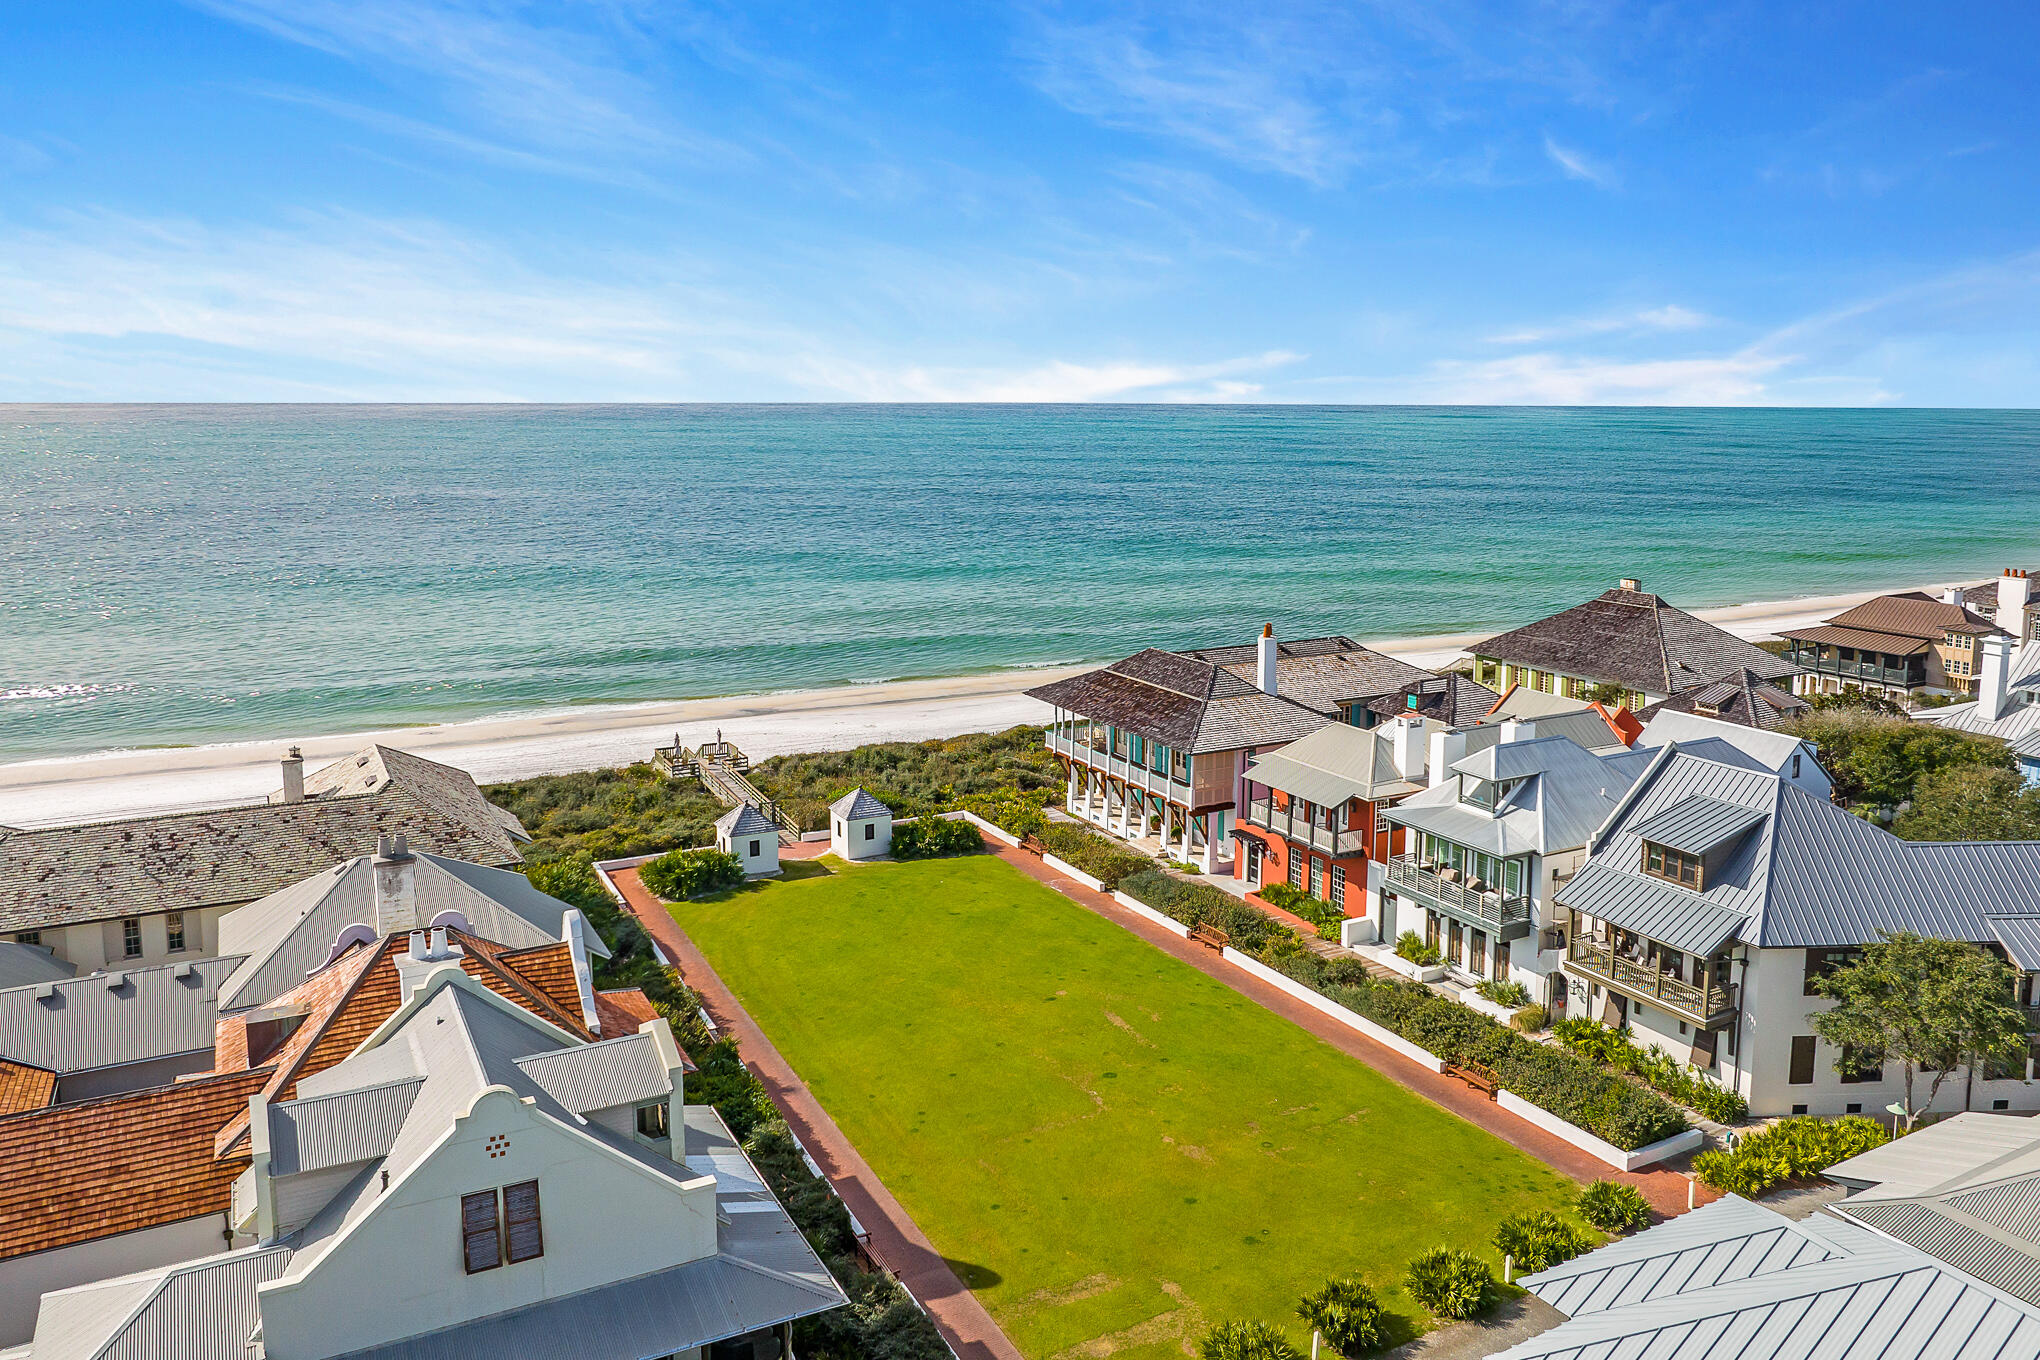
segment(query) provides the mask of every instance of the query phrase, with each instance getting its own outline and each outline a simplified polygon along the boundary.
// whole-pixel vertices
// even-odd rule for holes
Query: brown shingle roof
[[[1477,656],[1647,692],[1669,694],[1744,667],[1769,680],[1798,674],[1798,667],[1666,603],[1662,598],[1646,591],[1617,588],[1586,602],[1472,647]]]
[[[1775,730],[1787,719],[1812,707],[1808,701],[1767,682],[1745,669],[1731,675],[1684,691],[1643,710],[1638,716],[1646,721],[1661,711],[1694,713],[1756,729]]]
[[[1986,634],[1999,631],[1994,623],[1967,608],[1942,601],[1922,592],[1903,592],[1873,598],[1827,620],[1830,626],[1890,634],[1936,643],[1947,632]]]
[[[0,1116],[35,1110],[48,1106],[54,1098],[58,1080],[56,1072],[6,1058],[0,1058]]]
[[[232,1182],[247,1165],[246,1155],[216,1160],[212,1143],[218,1129],[237,1112],[245,1119],[248,1099],[269,1079],[269,1070],[258,1068],[0,1118],[0,1165],[9,1169],[0,1179],[0,1257],[10,1257],[229,1210]]]
[[[493,866],[515,865],[522,860],[511,832],[464,773],[385,748],[371,748],[388,775],[371,791],[98,823],[0,832],[0,931],[13,932],[140,914],[236,905],[256,900],[342,860],[373,852],[379,836],[405,834],[414,849]],[[308,787],[327,776],[330,767],[307,780]]]
[[[1365,705],[1373,713],[1390,719],[1411,712],[1456,727],[1473,725],[1492,711],[1502,696],[1468,677],[1455,672],[1426,676],[1423,680],[1408,684]],[[1407,700],[1414,695],[1418,702],[1413,707]]]
[[[1925,652],[1929,646],[1928,640],[1902,634],[1874,631],[1828,624],[1782,632],[1781,636],[1796,641],[1847,647],[1889,655],[1908,656]]]

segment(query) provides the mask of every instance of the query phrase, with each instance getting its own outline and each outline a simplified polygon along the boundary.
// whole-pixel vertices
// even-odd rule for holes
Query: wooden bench
[[[1230,944],[1229,934],[1224,930],[1209,922],[1200,922],[1191,929],[1189,938],[1220,952]]]
[[[1039,857],[1046,855],[1045,847],[1038,837],[1029,833],[1018,842],[1018,848]]]
[[[1495,1099],[1499,1088],[1498,1076],[1487,1066],[1477,1063],[1468,1063],[1463,1065],[1448,1064],[1445,1068],[1445,1074],[1461,1080],[1471,1088],[1484,1093],[1491,1101]]]

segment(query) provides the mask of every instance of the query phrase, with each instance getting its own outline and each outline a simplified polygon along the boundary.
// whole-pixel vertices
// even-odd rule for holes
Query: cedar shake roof
[[[1364,702],[1434,677],[1432,673],[1368,648],[1345,636],[1336,636],[1277,643],[1276,693],[1328,716],[1336,716],[1341,706]],[[1257,685],[1258,644],[1192,649],[1179,655],[1219,665],[1251,685]]]
[[[511,820],[490,806],[466,773],[388,748],[373,747],[336,763],[349,769],[340,775],[329,766],[308,779],[305,802],[277,802],[69,826],[0,831],[0,932],[10,933],[159,912],[234,906],[260,899],[339,861],[374,852],[379,836],[405,834],[413,849],[498,867],[521,863]],[[375,768],[383,772],[372,788],[311,796],[314,785],[350,788]]]
[[[1691,713],[1761,730],[1777,730],[1784,721],[1811,708],[1810,702],[1766,681],[1747,670],[1739,670],[1728,676],[1681,692],[1644,709],[1639,716],[1646,721],[1664,711]]]
[[[0,1179],[0,1259],[230,1210],[232,1182],[248,1164],[246,1155],[216,1160],[212,1147],[217,1130],[237,1113],[245,1120],[249,1099],[271,1075],[266,1068],[205,1078],[0,1118],[0,1165],[9,1169]]]
[[[54,1100],[58,1078],[55,1072],[6,1058],[0,1058],[0,1116],[44,1108]]]
[[[1502,696],[1466,676],[1453,671],[1409,683],[1365,705],[1368,710],[1384,718],[1393,718],[1411,712],[1453,727],[1472,726],[1489,714]],[[1413,707],[1408,700],[1413,694],[1418,702]]]
[[[1026,694],[1041,701],[1138,734],[1186,754],[1226,751],[1293,740],[1323,726],[1327,715],[1289,698],[1268,695],[1232,670],[1195,657],[1150,648],[1101,669],[1028,690]]]
[[[1894,654],[1910,654],[1927,644],[1938,643],[1948,631],[1982,636],[2001,631],[1993,622],[1965,607],[1945,602],[1923,592],[1906,592],[1876,597],[1827,620],[1825,627],[1787,632],[1781,636],[1806,641],[1831,642]],[[1852,630],[1864,634],[1883,635],[1883,641],[1854,642],[1827,636],[1814,636],[1836,630]],[[1911,648],[1899,646],[1898,639],[1915,639],[1919,645]]]
[[[1479,657],[1583,678],[1594,683],[1615,683],[1640,692],[1672,694],[1739,668],[1751,670],[1768,681],[1798,674],[1798,667],[1666,603],[1661,597],[1645,591],[1616,588],[1585,603],[1481,643],[1470,649]]]
[[[636,1031],[642,1024],[659,1018],[659,1011],[640,988],[597,991],[595,1004],[603,1036],[611,1037]]]

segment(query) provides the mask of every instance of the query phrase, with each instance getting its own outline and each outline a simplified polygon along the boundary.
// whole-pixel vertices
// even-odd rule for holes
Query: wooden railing
[[[1053,752],[1119,779],[1145,791],[1159,794],[1172,801],[1188,805],[1191,789],[1188,778],[1157,770],[1110,750],[1101,737],[1090,735],[1071,725],[1049,725],[1044,731],[1044,745]]]
[[[1415,855],[1396,856],[1389,864],[1387,878],[1391,885],[1407,889],[1447,909],[1497,925],[1528,923],[1532,915],[1531,904],[1528,898],[1505,898],[1499,890],[1475,890],[1467,885],[1445,878],[1441,872],[1425,867]]]
[[[1332,830],[1307,818],[1295,817],[1292,808],[1276,807],[1271,798],[1248,803],[1240,814],[1240,820],[1333,856],[1346,857],[1362,855],[1365,851],[1365,834],[1359,829]]]
[[[1703,1026],[1736,1009],[1735,986],[1712,983],[1705,987],[1682,980],[1646,961],[1629,959],[1616,952],[1611,941],[1575,935],[1567,944],[1567,963],[1632,997],[1656,1002]]]

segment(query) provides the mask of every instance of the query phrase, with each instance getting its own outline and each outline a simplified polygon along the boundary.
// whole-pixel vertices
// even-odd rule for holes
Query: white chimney
[[[1978,717],[1995,722],[2009,710],[2010,657],[2016,644],[2013,638],[1997,634],[1980,638],[1981,658],[1977,691]]]
[[[463,957],[464,951],[449,942],[444,926],[430,929],[413,929],[409,934],[406,952],[395,960],[400,982],[400,996],[406,999],[413,995],[435,969],[449,962],[456,962]]]
[[[377,850],[372,862],[378,935],[384,937],[406,931],[415,931],[419,927],[416,880],[416,860],[408,851],[405,836],[379,836]]]
[[[1998,601],[1995,622],[2015,639],[2025,638],[2024,611],[2031,598],[2029,577],[2026,570],[2007,568],[1998,583]]]
[[[1529,724],[1517,719],[1505,719],[1499,726],[1498,743],[1503,744],[1533,739],[1535,729]]]
[[[1641,592],[1640,578],[1621,578],[1619,582],[1619,588],[1626,591]]]
[[[1427,770],[1430,781],[1434,784],[1447,778],[1452,764],[1466,756],[1467,737],[1463,731],[1442,728],[1430,732],[1428,764]]]
[[[304,764],[300,748],[293,746],[281,763],[282,777],[282,801],[286,803],[297,803],[305,800],[304,779]]]
[[[1942,602],[1959,607],[1965,606],[1965,590],[1959,586],[1950,586],[1943,591]]]
[[[1424,719],[1414,714],[1406,714],[1391,720],[1392,757],[1397,771],[1406,780],[1421,782],[1425,779],[1427,738]]]
[[[1277,646],[1271,624],[1266,624],[1258,641],[1257,678],[1258,687],[1268,695],[1277,694]]]

